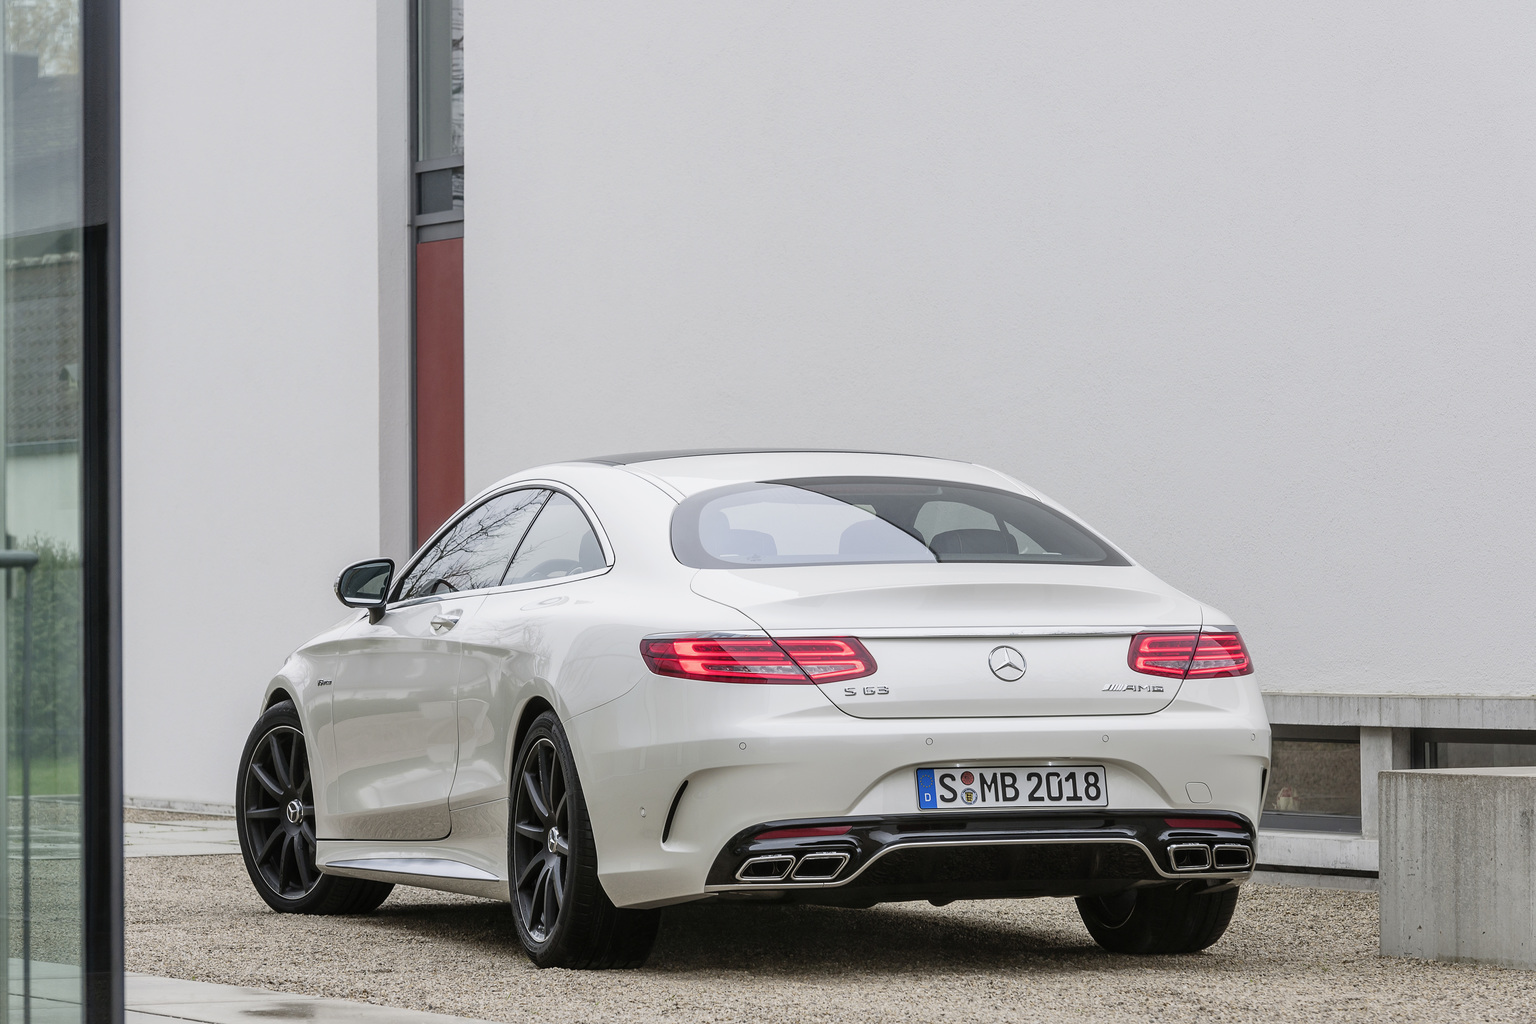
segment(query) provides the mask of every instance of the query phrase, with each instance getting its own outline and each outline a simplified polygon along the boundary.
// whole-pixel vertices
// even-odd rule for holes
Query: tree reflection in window
[[[497,586],[520,540],[550,492],[539,489],[523,489],[499,495],[470,510],[441,537],[413,568],[402,584],[398,596],[400,600]]]

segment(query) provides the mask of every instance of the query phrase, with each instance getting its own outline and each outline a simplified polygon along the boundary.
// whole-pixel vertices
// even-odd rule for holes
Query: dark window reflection
[[[81,104],[77,0],[6,0],[0,6],[4,59],[4,277],[0,313],[4,409],[0,514],[5,562],[32,566],[2,570],[5,608],[0,624],[4,649],[4,754],[0,767],[6,799],[7,840],[0,852],[3,939],[10,961],[5,994],[12,1014],[76,1021],[81,938],[80,828],[81,686],[80,458],[81,282]]]
[[[1261,824],[1265,827],[1318,831],[1359,832],[1361,823],[1361,766],[1358,730],[1350,728],[1327,728],[1311,729],[1277,726],[1272,744],[1272,760]]]
[[[418,0],[417,17],[418,51],[418,160],[433,160],[464,154],[463,92],[464,88],[463,13],[462,0]]]
[[[518,544],[548,492],[535,489],[524,489],[497,496],[476,507],[451,526],[412,569],[401,585],[399,599],[404,599],[498,586]]]

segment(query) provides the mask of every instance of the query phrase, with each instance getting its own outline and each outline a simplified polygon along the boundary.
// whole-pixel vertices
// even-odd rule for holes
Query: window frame
[[[1337,814],[1317,812],[1267,810],[1261,804],[1258,824],[1261,829],[1286,832],[1309,831],[1351,835],[1363,835],[1363,817],[1359,815]],[[1361,749],[1361,727],[1356,725],[1332,726],[1293,725],[1281,723],[1271,725],[1272,741],[1326,743],[1354,746]],[[1273,762],[1266,772],[1266,784],[1262,802],[1268,803],[1269,791],[1276,783]],[[1355,786],[1361,787],[1361,780],[1357,771]],[[1365,803],[1363,790],[1360,802],[1363,810]]]
[[[485,494],[452,517],[431,536],[412,556],[401,571],[399,578],[391,583],[391,599],[384,606],[385,611],[432,601],[450,600],[465,595],[485,595],[534,589],[597,576],[611,571],[615,563],[614,552],[606,532],[591,505],[585,498],[567,485],[547,480],[521,480]],[[405,580],[428,551],[446,534],[465,518],[490,501],[517,490],[541,490],[551,492],[520,538],[507,564],[514,560],[524,540],[555,493],[562,494],[574,502],[585,517],[601,547],[605,563],[602,568],[571,576],[453,592],[449,594],[432,594],[400,600],[397,595]]]

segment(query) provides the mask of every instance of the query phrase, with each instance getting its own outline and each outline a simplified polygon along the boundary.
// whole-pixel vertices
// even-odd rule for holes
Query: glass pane
[[[684,564],[699,568],[721,568],[886,562],[1038,562],[1125,565],[1126,561],[1065,516],[1023,495],[986,487],[930,480],[849,477],[797,479],[722,487],[691,496],[673,513],[673,551]]]
[[[1358,742],[1275,739],[1272,744],[1272,764],[1264,811],[1306,815],[1337,815],[1359,818],[1361,811],[1360,748]]]
[[[599,541],[579,507],[567,496],[557,493],[548,502],[519,548],[507,572],[505,583],[510,584],[557,578],[589,572],[602,568],[606,564]]]
[[[399,600],[497,586],[513,554],[539,507],[545,491],[525,488],[495,497],[472,510],[450,528],[414,567],[400,589]]]
[[[687,565],[698,567],[825,564],[845,564],[865,562],[935,562],[935,556],[918,539],[870,511],[865,504],[854,504],[807,489],[777,484],[737,485],[708,492],[684,505],[674,514],[673,549]]]
[[[425,172],[417,175],[418,195],[417,214],[427,214],[463,209],[464,185],[464,172],[462,167]]]
[[[80,563],[81,177],[81,111],[78,0],[4,0],[0,31],[4,38],[4,274],[0,302],[0,345],[3,349],[3,453],[0,547],[5,613],[0,619],[4,649],[3,754],[0,765],[6,801],[7,841],[0,850],[0,921],[11,967],[2,980],[10,1019],[78,1020],[81,928],[80,833],[81,675]]]
[[[463,85],[464,81],[463,46],[463,0],[418,0],[417,13],[418,57],[418,160],[429,160],[461,155],[464,151]]]
[[[1536,745],[1527,744],[1470,742],[1432,742],[1427,745],[1426,767],[1439,768],[1508,767],[1536,765]]]

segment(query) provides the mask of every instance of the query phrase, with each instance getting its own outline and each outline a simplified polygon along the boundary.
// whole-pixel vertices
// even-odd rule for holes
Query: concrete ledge
[[[1480,962],[1536,970],[1536,767],[1393,771],[1380,774],[1381,841],[1381,952],[1385,955]]]
[[[1299,867],[1320,873],[1341,872],[1376,872],[1378,868],[1378,844],[1376,840],[1348,833],[1259,830],[1257,861],[1260,870],[1268,866]]]
[[[1267,716],[1272,723],[1290,725],[1355,726],[1389,728],[1429,728],[1483,730],[1536,730],[1536,699],[1529,697],[1509,697],[1462,695],[1423,696],[1408,694],[1348,694],[1271,692],[1263,695]]]

